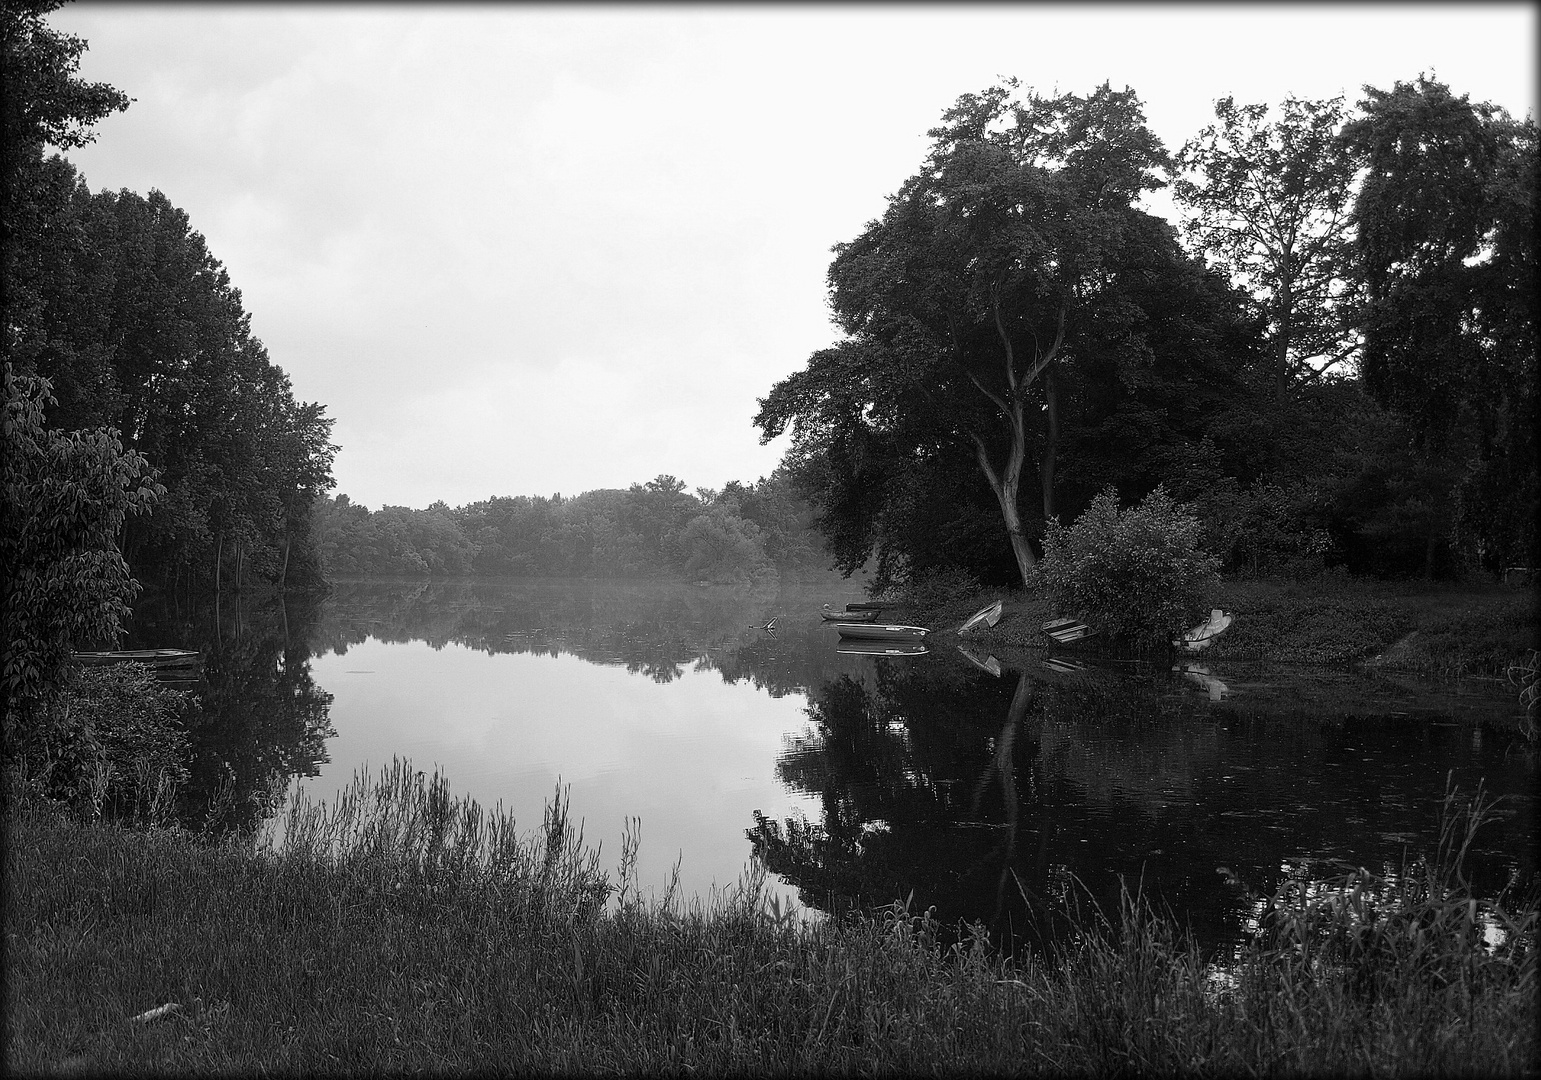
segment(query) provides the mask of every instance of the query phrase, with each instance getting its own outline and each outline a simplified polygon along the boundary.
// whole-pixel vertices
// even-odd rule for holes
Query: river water
[[[1534,872],[1536,749],[1524,737],[1515,688],[1496,680],[1430,681],[1349,671],[1220,661],[1177,668],[967,646],[945,633],[922,656],[884,657],[848,653],[817,616],[820,603],[861,599],[855,586],[835,577],[762,593],[665,583],[551,581],[343,583],[324,601],[247,610],[143,610],[128,646],[201,648],[205,723],[185,810],[193,818],[218,789],[231,824],[253,824],[299,788],[327,800],[360,770],[406,756],[418,770],[441,769],[455,792],[504,809],[532,829],[560,784],[604,866],[616,868],[627,818],[640,818],[639,885],[659,894],[675,866],[686,896],[733,884],[756,856],[769,865],[773,891],[816,912],[902,899],[947,921],[979,919],[1011,939],[1074,880],[1106,909],[1125,883],[1168,907],[1210,947],[1234,940],[1250,908],[1245,890],[1272,892],[1286,877],[1356,866],[1392,870],[1433,845],[1448,784],[1501,796],[1500,819],[1479,834],[1469,865],[1479,890]]]

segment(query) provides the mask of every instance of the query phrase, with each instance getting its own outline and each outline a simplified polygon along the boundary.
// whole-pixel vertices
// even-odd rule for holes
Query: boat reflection
[[[836,652],[849,655],[884,656],[892,657],[925,655],[930,651],[922,641],[889,641],[842,638],[837,645]]]

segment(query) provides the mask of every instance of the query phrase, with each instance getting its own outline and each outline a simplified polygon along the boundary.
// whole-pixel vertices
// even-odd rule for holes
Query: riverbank
[[[1235,613],[1235,623],[1204,653],[1206,660],[1267,660],[1291,663],[1334,665],[1359,664],[1418,675],[1502,677],[1537,648],[1537,598],[1532,587],[1488,583],[1381,582],[1328,573],[1300,582],[1277,582],[1232,578],[1223,580],[1209,603]],[[886,618],[939,628],[954,628],[975,610],[996,598],[1004,599],[1003,614],[995,628],[980,628],[969,636],[982,644],[1042,648],[1048,644],[1040,628],[1048,619],[1076,613],[1056,611],[1040,592],[983,590],[953,600],[901,604],[885,611]]]
[[[1173,924],[1132,901],[1108,923],[1085,911],[1064,910],[1078,928],[1053,955],[1008,962],[982,943],[941,949],[934,920],[898,904],[845,925],[804,923],[768,903],[753,876],[706,904],[638,895],[633,836],[613,880],[574,834],[559,800],[537,833],[518,837],[509,822],[400,766],[371,789],[362,783],[331,808],[295,807],[282,851],[180,832],[76,824],[48,808],[11,802],[5,846],[7,1065],[14,1074],[407,1072],[1070,1073],[1525,1075],[1536,1059],[1535,907],[1509,913],[1460,892],[1457,850],[1392,882],[1364,879],[1314,883],[1258,907],[1271,929],[1224,968],[1209,967]],[[1450,803],[1451,837],[1479,823]],[[1483,925],[1505,926],[1503,948],[1484,946]]]

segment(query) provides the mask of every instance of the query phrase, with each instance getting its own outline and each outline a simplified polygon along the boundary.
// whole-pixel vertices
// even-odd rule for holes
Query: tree
[[[0,141],[0,266],[5,287],[0,292],[0,345],[6,359],[24,374],[34,369],[30,358],[51,345],[44,325],[47,311],[60,293],[80,288],[76,266],[83,238],[74,200],[78,183],[74,168],[56,154],[46,155],[47,146],[66,149],[85,145],[94,140],[93,125],[113,112],[128,108],[129,98],[108,84],[86,82],[76,77],[85,41],[49,30],[43,17],[60,6],[63,0],[3,0],[0,4],[0,46],[3,50],[3,81],[0,107],[3,126]],[[100,367],[100,356],[84,356],[81,366]],[[55,379],[54,394],[65,393],[67,387]]]
[[[1196,288],[1216,299],[1215,286],[1188,268],[1170,227],[1133,206],[1142,192],[1158,187],[1166,152],[1145,126],[1137,95],[1103,86],[1089,96],[1013,98],[1014,79],[978,95],[965,95],[945,113],[923,167],[890,198],[887,211],[854,241],[838,246],[829,274],[831,304],[845,339],[812,355],[806,368],[772,387],[755,420],[767,440],[792,425],[795,439],[788,459],[806,495],[819,505],[821,525],[842,569],[850,573],[877,545],[881,565],[906,556],[893,530],[903,526],[885,511],[921,496],[963,450],[987,483],[1022,581],[1037,561],[1030,541],[1054,514],[1067,401],[1087,402],[1081,369],[1095,367],[1130,393],[1105,396],[1103,407],[1116,412],[1145,393],[1155,368],[1154,319],[1174,289],[1190,300]],[[1025,520],[1020,498],[1024,484],[1035,486],[1042,518]],[[1211,339],[1219,336],[1216,306],[1206,303],[1201,318]],[[1176,352],[1192,348],[1196,339],[1185,331]]]
[[[64,683],[72,651],[86,644],[115,642],[139,588],[116,544],[126,516],[147,511],[164,489],[150,477],[143,456],[123,449],[115,431],[101,429],[66,433],[46,428],[42,414],[51,397],[48,381],[17,375],[6,364],[3,443],[3,522],[0,526],[0,565],[3,569],[4,653],[3,676],[9,719],[22,718]]]
[[[1390,92],[1366,86],[1360,117],[1346,126],[1343,138],[1365,175],[1354,209],[1357,232],[1354,267],[1360,288],[1365,379],[1376,399],[1408,420],[1420,451],[1458,466],[1453,502],[1480,558],[1490,566],[1537,559],[1534,509],[1536,502],[1536,272],[1533,209],[1538,156],[1535,124],[1514,122],[1503,110],[1456,96],[1444,84],[1421,76],[1412,84],[1398,82]]]
[[[1276,397],[1282,399],[1291,385],[1317,378],[1352,355],[1357,344],[1344,322],[1345,277],[1352,231],[1349,209],[1354,167],[1338,145],[1344,115],[1341,97],[1316,102],[1289,96],[1283,103],[1281,120],[1267,123],[1267,105],[1237,105],[1230,96],[1215,102],[1216,121],[1183,146],[1175,159],[1176,172],[1197,175],[1198,181],[1179,175],[1172,186],[1175,197],[1187,210],[1182,230],[1200,250],[1244,284],[1265,316]]]

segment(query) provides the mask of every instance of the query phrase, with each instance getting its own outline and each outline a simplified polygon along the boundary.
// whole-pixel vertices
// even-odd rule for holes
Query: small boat
[[[1097,634],[1096,630],[1077,620],[1068,618],[1060,618],[1043,624],[1042,630],[1059,644],[1067,644]]]
[[[843,622],[834,622],[830,624],[842,638],[855,638],[884,641],[897,640],[921,641],[929,632],[929,628],[896,624]]]
[[[1088,672],[1090,668],[1082,663],[1060,657],[1049,656],[1043,662],[1050,670],[1063,674],[1079,674]]]
[[[993,654],[982,657],[976,652],[966,646],[959,644],[957,649],[970,663],[993,676],[1000,677],[1002,668],[1000,662]]]
[[[1173,646],[1183,651],[1196,652],[1207,647],[1233,623],[1233,615],[1215,607],[1207,620],[1172,640]]]
[[[886,606],[890,606],[879,602],[851,602],[846,604],[846,610],[851,611],[880,611]]]
[[[173,667],[194,666],[200,662],[200,652],[178,649],[154,649],[150,650],[87,651],[72,652],[72,659],[86,666],[98,666],[123,662],[137,662],[153,667]]]
[[[958,627],[957,633],[964,634],[982,625],[993,627],[997,624],[1001,616],[1003,608],[1002,601],[998,599],[972,615]]]
[[[836,609],[824,604],[821,609],[821,618],[825,621],[874,622],[879,613],[878,609]]]
[[[929,652],[927,646],[919,641],[886,641],[841,639],[836,649],[837,653],[853,655],[892,656],[912,656],[923,655]]]

